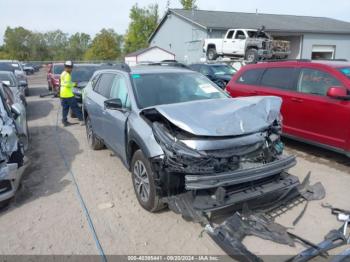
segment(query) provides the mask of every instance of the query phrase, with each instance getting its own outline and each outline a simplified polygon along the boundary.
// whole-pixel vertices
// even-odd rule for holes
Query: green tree
[[[68,59],[69,59],[69,55],[67,54],[68,38],[68,34],[63,32],[60,30],[56,30],[54,31],[50,31],[45,33],[44,36],[46,44],[49,50],[48,56],[48,60],[52,60],[61,61]]]
[[[5,31],[4,38],[4,50],[7,54],[9,59],[28,60],[30,57],[30,39],[32,35],[31,31],[28,30],[22,27],[18,27],[14,28],[7,27]]]
[[[196,0],[180,0],[180,2],[185,10],[189,10],[196,9],[198,8],[196,4]]]
[[[32,32],[28,40],[29,44],[28,43],[29,49],[29,59],[27,60],[43,61],[48,59],[49,53],[48,47],[45,40],[44,34],[40,33],[36,33]]]
[[[141,8],[136,4],[131,8],[129,18],[130,16],[131,21],[124,39],[125,44],[124,47],[124,52],[129,53],[148,46],[148,40],[150,36],[153,32],[157,26],[159,17],[158,10],[158,4],[150,5],[144,8]]]
[[[91,38],[90,35],[83,33],[76,33],[69,37],[67,49],[67,56],[68,56],[70,60],[83,60],[84,55],[85,53],[88,49],[91,42]]]
[[[102,29],[94,38],[90,47],[86,52],[84,56],[84,60],[114,60],[120,57],[121,55],[122,37],[116,33],[113,29]]]

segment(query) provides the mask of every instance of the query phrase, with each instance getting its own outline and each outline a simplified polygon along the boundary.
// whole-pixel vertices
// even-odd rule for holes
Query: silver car
[[[24,152],[23,147],[20,141],[14,117],[18,116],[19,113],[17,109],[8,105],[1,84],[0,85],[0,206],[2,206],[10,199],[14,196],[19,186],[24,169]]]
[[[15,120],[19,137],[21,142],[26,150],[28,149],[29,139],[29,135],[27,119],[26,108],[26,101],[25,97],[23,93],[24,91],[18,84],[17,80],[12,72],[0,71],[0,83],[2,84],[1,88],[7,104],[12,110],[16,110],[17,114]]]
[[[280,139],[281,128],[280,115],[281,99],[276,97],[256,97],[233,99],[202,74],[185,69],[156,66],[142,66],[131,69],[124,65],[117,69],[97,71],[91,79],[83,92],[83,107],[88,141],[91,148],[97,150],[107,147],[114,151],[131,172],[134,189],[140,205],[147,210],[153,212],[161,209],[167,205],[174,211],[194,220],[197,212],[207,212],[248,203],[251,207],[260,203],[288,196],[299,185],[299,179],[284,172],[296,164],[295,157],[283,155],[283,144]]]

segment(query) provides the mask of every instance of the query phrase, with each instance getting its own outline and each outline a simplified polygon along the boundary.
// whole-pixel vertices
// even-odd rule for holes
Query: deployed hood
[[[157,106],[153,107],[155,109],[170,122],[180,128],[194,135],[201,136],[235,136],[253,133],[267,129],[279,116],[282,99],[278,97],[272,97],[265,96],[263,97],[249,97],[229,99],[224,99],[202,100],[190,102]]]

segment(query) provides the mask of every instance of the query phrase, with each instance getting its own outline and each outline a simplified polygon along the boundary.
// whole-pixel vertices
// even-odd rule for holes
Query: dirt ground
[[[39,94],[47,92],[46,74],[44,70],[30,77],[30,97],[28,97],[28,112],[31,141],[28,157],[30,161],[23,177],[23,185],[9,207],[0,211],[0,254],[43,255],[99,254],[94,239],[77,195],[76,188],[61,156],[57,142],[61,145],[69,168],[74,174],[91,217],[98,237],[105,253],[109,255],[130,255],[135,254],[150,255],[219,255],[224,253],[205,233],[201,237],[202,226],[184,220],[179,216],[168,210],[155,214],[148,213],[140,207],[134,194],[129,173],[118,159],[109,150],[93,151],[88,148],[85,133],[85,127],[75,125],[65,128],[60,125],[56,128],[57,117],[59,110],[59,100],[51,97],[39,98]],[[350,161],[345,156],[300,143],[286,140],[287,154],[296,154],[299,164],[289,172],[303,179],[310,170],[312,173],[311,182],[322,181],[327,193],[325,200],[311,202],[304,216],[294,229],[291,223],[303,209],[302,204],[276,220],[285,226],[291,227],[291,231],[317,243],[322,240],[326,233],[341,226],[328,210],[321,207],[323,201],[341,208],[350,209]],[[304,249],[300,244],[293,247],[280,245],[249,236],[244,242],[252,252],[261,255],[292,255]],[[342,249],[338,249],[330,253],[337,253]]]

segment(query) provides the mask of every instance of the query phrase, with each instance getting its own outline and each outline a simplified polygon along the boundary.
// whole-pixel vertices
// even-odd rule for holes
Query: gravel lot
[[[88,148],[84,127],[77,125],[64,128],[59,124],[56,129],[56,122],[59,111],[59,100],[51,97],[39,98],[39,93],[46,93],[47,87],[45,69],[30,78],[30,96],[28,100],[31,146],[28,154],[29,162],[22,182],[23,186],[10,206],[0,212],[0,254],[99,254],[76,192],[75,186],[60,154],[56,141],[62,145],[69,167],[75,175],[82,195],[89,211],[104,252],[109,255],[133,254],[154,255],[206,254],[219,255],[225,253],[205,234],[201,237],[202,226],[184,221],[181,217],[168,210],[153,215],[143,210],[139,205],[133,191],[130,175],[117,157],[109,150],[93,151]],[[326,188],[327,196],[322,202],[327,202],[344,209],[350,209],[349,195],[350,181],[350,161],[344,156],[314,147],[291,141],[285,141],[287,145],[287,152],[298,156],[298,165],[290,171],[303,179],[308,171],[312,172],[312,182],[321,181]],[[337,228],[341,225],[329,211],[320,206],[321,201],[310,202],[305,215],[292,231],[314,242],[319,242],[329,230]],[[249,236],[245,241],[250,250],[260,255],[291,255],[303,250],[302,246],[291,247],[280,245]],[[292,222],[302,210],[303,206],[299,206],[276,220],[287,227],[292,227]],[[342,249],[336,249],[336,253]]]

